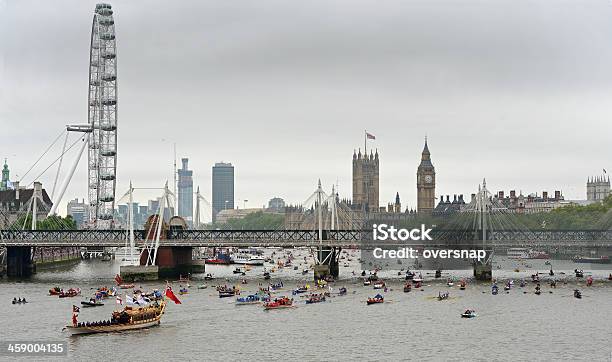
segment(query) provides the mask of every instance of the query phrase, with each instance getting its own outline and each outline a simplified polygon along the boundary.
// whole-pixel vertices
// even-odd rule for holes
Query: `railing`
[[[319,241],[318,231],[310,230],[169,230],[161,240],[160,245],[206,246],[213,245],[278,245],[315,246]],[[28,231],[10,230],[0,230],[0,246],[16,245],[91,246],[123,246],[129,233],[125,230],[32,230]],[[558,230],[512,231],[499,230],[490,232],[486,243],[496,245],[550,244],[560,244],[612,246],[612,230]],[[327,245],[354,245],[371,240],[371,230],[325,230],[323,234],[323,243]],[[478,242],[479,233],[473,231],[457,230],[435,230],[430,234],[434,241],[425,241],[421,244],[436,245],[458,245],[463,242],[474,244]],[[134,230],[135,240],[139,246],[145,239],[145,230]]]

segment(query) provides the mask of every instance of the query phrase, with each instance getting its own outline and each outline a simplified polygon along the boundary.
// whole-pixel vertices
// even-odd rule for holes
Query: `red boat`
[[[55,296],[56,295],[60,295],[62,293],[62,289],[59,288],[59,287],[56,287],[49,289],[49,295]]]
[[[58,293],[59,298],[72,297],[73,297],[77,296],[81,294],[81,290],[78,288],[75,289],[71,288],[69,290],[65,291],[61,291],[59,295]]]
[[[273,309],[292,308],[293,306],[293,299],[289,299],[288,297],[280,297],[282,298],[277,298],[272,301],[265,303],[264,304],[264,309],[267,310]]]
[[[378,294],[376,296],[372,298],[368,298],[367,303],[367,305],[382,303],[384,303],[384,298],[382,295]]]

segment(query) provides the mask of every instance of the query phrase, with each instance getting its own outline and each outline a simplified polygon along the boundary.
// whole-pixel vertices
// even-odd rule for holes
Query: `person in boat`
[[[551,267],[549,274],[550,276],[554,276],[554,273],[552,268]]]
[[[18,303],[17,302],[17,298],[15,296],[12,302],[14,304]]]

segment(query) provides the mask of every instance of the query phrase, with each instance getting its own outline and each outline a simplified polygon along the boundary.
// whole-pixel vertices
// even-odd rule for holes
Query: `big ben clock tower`
[[[417,213],[430,213],[433,211],[435,204],[435,169],[431,161],[430,154],[427,143],[427,139],[425,139],[425,144],[422,153],[421,162],[417,170]]]

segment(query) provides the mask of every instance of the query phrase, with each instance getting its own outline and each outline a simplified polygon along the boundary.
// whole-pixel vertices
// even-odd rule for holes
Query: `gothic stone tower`
[[[431,161],[430,154],[427,143],[426,139],[422,153],[421,162],[417,170],[417,213],[430,213],[433,211],[435,204],[435,169]]]
[[[374,212],[378,211],[379,203],[379,157],[378,152],[362,155],[360,151],[353,154],[353,205],[359,209],[362,209],[370,212]]]

